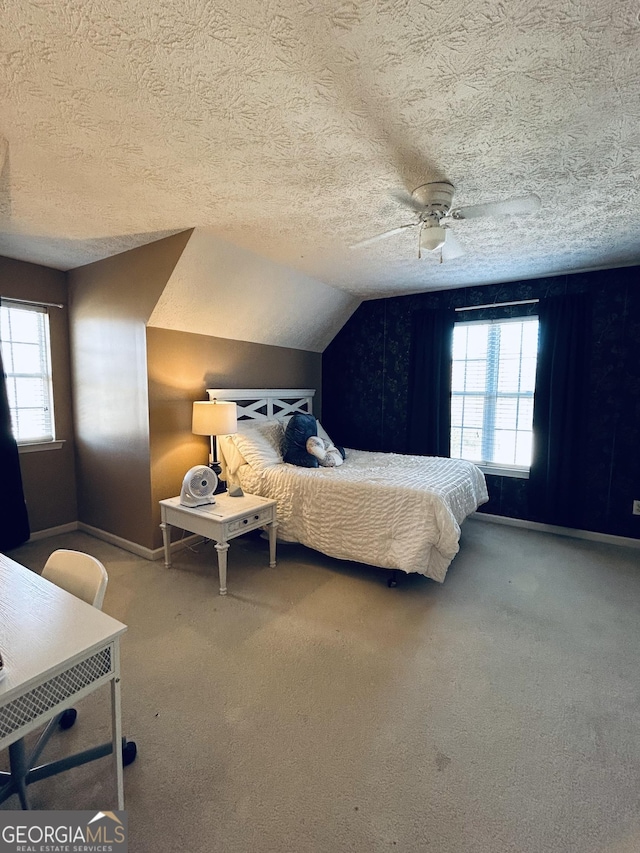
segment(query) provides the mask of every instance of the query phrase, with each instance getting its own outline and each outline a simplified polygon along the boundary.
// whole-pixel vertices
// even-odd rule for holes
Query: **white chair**
[[[56,774],[112,753],[112,746],[110,742],[74,755],[37,767],[36,762],[56,728],[69,729],[75,722],[78,712],[73,708],[69,708],[52,718],[46,726],[30,754],[26,754],[24,738],[9,746],[11,772],[0,772],[0,804],[15,792],[19,796],[22,809],[29,809],[26,787],[30,783]],[[48,559],[41,576],[96,608],[101,609],[108,581],[108,574],[103,564],[96,558],[86,553],[64,549],[60,549],[53,552]],[[124,767],[135,759],[137,752],[136,744],[123,738],[122,748]]]
[[[108,580],[107,572],[103,564],[96,558],[86,553],[64,549],[60,549],[53,552],[48,559],[42,572],[42,576],[53,583],[98,609],[102,609],[103,602]]]

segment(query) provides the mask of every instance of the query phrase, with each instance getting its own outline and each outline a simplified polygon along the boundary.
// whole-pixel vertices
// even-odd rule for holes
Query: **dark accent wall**
[[[411,320],[414,311],[432,308],[451,308],[584,292],[591,294],[593,314],[589,378],[588,416],[584,425],[588,447],[588,498],[584,529],[640,539],[640,516],[632,516],[632,501],[640,498],[640,266],[499,284],[447,290],[363,302],[323,354],[323,423],[335,441],[348,447],[406,453],[408,373]],[[482,509],[492,514],[529,520],[528,480],[507,477],[487,476],[490,500]],[[461,320],[523,315],[535,311],[535,306],[487,309],[458,314]]]

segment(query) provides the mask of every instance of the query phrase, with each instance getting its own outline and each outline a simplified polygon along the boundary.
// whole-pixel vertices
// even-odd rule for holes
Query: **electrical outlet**
[[[640,515],[640,500],[634,500],[633,503],[632,515]]]

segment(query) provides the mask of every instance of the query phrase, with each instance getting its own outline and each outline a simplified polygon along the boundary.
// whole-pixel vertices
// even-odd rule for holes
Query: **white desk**
[[[172,525],[215,541],[218,560],[220,595],[227,594],[227,555],[230,540],[257,528],[267,527],[269,537],[270,567],[276,567],[276,538],[277,522],[276,518],[277,502],[263,497],[247,494],[240,497],[232,497],[227,493],[222,493],[215,496],[215,503],[192,508],[180,504],[180,496],[160,501],[161,519],[166,567],[171,567],[171,553],[170,530]]]
[[[111,682],[112,742],[102,749],[102,756],[112,752],[115,759],[118,810],[124,808],[121,714],[120,707],[120,661],[119,638],[126,630],[126,626],[0,553],[0,649],[4,662],[5,676],[0,682],[0,750],[10,746],[100,686]],[[35,778],[45,778],[53,773],[44,772]]]

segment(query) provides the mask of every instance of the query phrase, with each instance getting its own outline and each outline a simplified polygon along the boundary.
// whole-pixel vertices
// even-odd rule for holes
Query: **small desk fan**
[[[189,507],[195,507],[215,503],[215,499],[214,495],[218,484],[218,479],[216,474],[210,467],[203,465],[198,465],[191,468],[186,474],[183,481],[180,497],[180,504]]]

